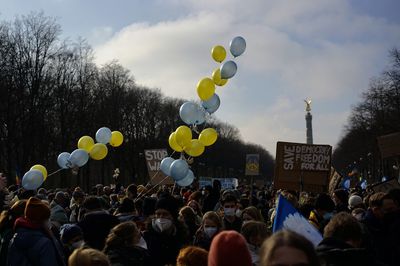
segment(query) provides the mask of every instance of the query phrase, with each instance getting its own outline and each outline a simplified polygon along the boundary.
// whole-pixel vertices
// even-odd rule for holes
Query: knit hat
[[[208,266],[229,266],[233,265],[250,266],[252,265],[251,257],[247,246],[246,241],[243,236],[235,231],[223,231],[214,237],[212,241],[209,253],[208,260]]]
[[[83,233],[81,229],[78,225],[72,224],[65,224],[60,227],[60,238],[63,243],[67,243],[71,240],[78,236],[79,236],[83,237]]]
[[[50,217],[50,209],[48,205],[47,205],[37,198],[33,197],[29,198],[26,204],[25,210],[24,212],[25,218],[33,222],[40,223],[47,221]]]
[[[173,197],[169,195],[166,195],[162,197],[156,202],[155,210],[160,209],[164,209],[170,212],[170,213],[173,217],[175,220],[178,216],[178,209],[179,209],[177,200]]]
[[[350,209],[353,209],[357,207],[358,206],[363,204],[363,201],[361,197],[357,195],[353,195],[349,197],[348,204]]]

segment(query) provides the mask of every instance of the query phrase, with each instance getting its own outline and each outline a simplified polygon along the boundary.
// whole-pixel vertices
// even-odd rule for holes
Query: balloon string
[[[56,174],[57,173],[65,169],[61,168],[59,169],[54,172],[47,175],[47,177],[49,177]]]
[[[136,202],[142,198],[151,191],[158,186],[168,178],[170,176],[167,176],[158,183],[151,188],[147,191],[136,198],[134,202]]]

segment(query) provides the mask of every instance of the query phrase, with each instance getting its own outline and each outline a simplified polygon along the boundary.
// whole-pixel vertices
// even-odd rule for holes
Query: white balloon
[[[204,109],[210,114],[211,114],[218,110],[218,109],[220,105],[220,99],[218,95],[216,94],[214,94],[209,100],[201,102]]]
[[[221,76],[222,79],[227,79],[231,78],[236,74],[237,70],[237,66],[235,62],[230,60],[222,64],[220,68]]]
[[[43,183],[44,181],[44,177],[41,171],[34,169],[33,170],[29,170],[29,171],[25,173],[22,179],[22,186],[27,190],[35,190],[40,187]]]
[[[71,154],[69,158],[69,162],[74,166],[71,167],[81,167],[87,163],[89,159],[89,155],[88,154],[85,150],[81,149],[75,149]]]
[[[186,177],[187,174],[189,169],[189,166],[186,161],[182,159],[178,159],[173,162],[172,163],[170,167],[170,176],[176,181],[180,180]]]
[[[236,36],[230,43],[230,50],[231,54],[235,57],[239,56],[244,53],[244,52],[246,48],[246,42],[244,38],[240,36]]]
[[[70,153],[66,152],[62,152],[61,155],[60,153],[57,159],[57,162],[60,168],[61,167],[63,169],[68,169],[71,163],[69,161]]]
[[[162,160],[160,165],[160,169],[165,175],[169,176],[171,175],[170,171],[170,167],[172,163],[173,163],[175,159],[171,157],[167,157]]]
[[[199,125],[205,122],[205,115],[204,109],[197,104],[192,102],[185,102],[185,103],[181,105],[179,112],[181,119],[188,125]]]
[[[192,184],[195,178],[193,172],[190,170],[189,170],[185,178],[184,178],[180,180],[176,181],[179,186],[184,187],[188,186]]]
[[[101,127],[96,133],[95,137],[97,142],[99,143],[108,144],[110,140],[112,135],[112,131],[109,128],[105,127]]]

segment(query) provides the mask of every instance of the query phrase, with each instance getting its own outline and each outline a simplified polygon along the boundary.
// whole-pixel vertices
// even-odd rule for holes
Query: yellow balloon
[[[197,87],[197,92],[200,99],[204,101],[208,100],[214,95],[215,91],[215,85],[213,80],[209,78],[204,78],[198,82]]]
[[[189,144],[192,139],[192,132],[190,128],[186,126],[181,126],[177,128],[175,132],[175,138],[178,145],[184,148]]]
[[[96,143],[91,149],[89,154],[92,159],[97,160],[101,160],[105,158],[108,153],[108,149],[106,145],[102,143]]]
[[[110,142],[109,142],[111,146],[116,147],[120,146],[123,142],[123,136],[121,132],[119,131],[113,131],[111,137]]]
[[[220,63],[226,58],[226,51],[224,47],[220,45],[216,45],[218,46],[214,46],[211,51],[212,57],[214,60]]]
[[[169,139],[169,144],[170,146],[174,151],[181,152],[183,151],[183,148],[176,142],[176,138],[175,137],[176,133],[174,132],[170,134]]]
[[[92,137],[88,136],[84,136],[79,139],[77,147],[81,149],[83,149],[89,153],[92,148],[94,144],[94,141]]]
[[[191,146],[185,147],[184,151],[189,155],[193,157],[197,157],[201,155],[205,151],[205,147],[203,143],[202,143],[197,139],[192,139],[190,145]]]
[[[48,176],[47,169],[42,165],[38,164],[33,166],[29,169],[32,170],[38,170],[43,174],[44,180],[44,182],[47,178],[47,174]]]
[[[220,68],[218,68],[213,71],[212,76],[213,80],[216,85],[221,86],[225,85],[228,81],[228,79],[222,79],[221,76]]]
[[[203,130],[202,131],[199,136],[199,141],[203,143],[205,146],[209,146],[215,143],[217,139],[218,135],[217,131],[215,129],[211,128],[207,128]]]

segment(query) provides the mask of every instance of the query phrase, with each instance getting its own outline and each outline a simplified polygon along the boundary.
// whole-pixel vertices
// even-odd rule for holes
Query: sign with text
[[[312,192],[326,192],[328,188],[329,179],[331,172],[331,165],[332,147],[329,145],[314,145],[297,143],[281,142],[277,142],[274,188],[283,189]]]
[[[151,184],[155,185],[160,183],[160,185],[165,184],[172,184],[174,183],[173,178],[169,177],[162,181],[166,176],[164,175],[160,169],[160,164],[162,160],[163,159],[168,156],[167,149],[153,149],[151,150],[144,150],[146,162],[147,167],[149,175],[149,179],[151,180]]]
[[[248,176],[255,176],[259,175],[259,154],[247,154],[246,157],[246,164],[245,175]]]

